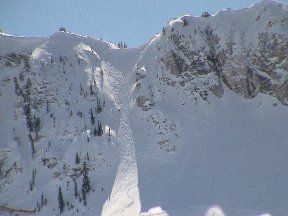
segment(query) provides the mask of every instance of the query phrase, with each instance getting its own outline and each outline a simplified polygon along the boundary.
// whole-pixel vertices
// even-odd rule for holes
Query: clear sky
[[[213,15],[219,10],[224,8],[239,9],[250,6],[262,0],[0,0],[0,29],[5,33],[27,36],[48,36],[54,33],[62,26],[66,28],[66,30],[80,34],[91,36],[116,43],[122,41],[127,43],[129,47],[136,47],[148,42],[150,38],[162,29],[170,19],[184,15],[192,15],[199,16],[204,11],[208,11]],[[277,0],[286,4],[288,0]]]

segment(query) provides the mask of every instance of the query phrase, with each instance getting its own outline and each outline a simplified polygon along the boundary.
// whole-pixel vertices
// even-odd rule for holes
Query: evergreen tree
[[[32,173],[32,183],[34,186],[35,182],[35,176],[36,172],[34,168],[33,170]]]
[[[86,198],[86,193],[84,189],[82,187],[82,196],[85,207],[87,203]]]
[[[76,153],[75,156],[75,163],[78,164],[80,163],[80,159],[78,153]]]
[[[33,185],[31,181],[29,183],[29,188],[31,192],[33,189]]]
[[[97,128],[96,125],[93,132],[94,136],[97,136]]]
[[[80,82],[80,95],[84,94],[83,93],[83,88]],[[79,60],[79,62],[80,62],[80,61]]]
[[[44,196],[42,192],[41,199],[41,206],[44,206],[45,202],[44,201]]]
[[[96,106],[97,113],[101,113],[103,109],[103,107],[102,107],[100,99],[97,98],[97,108]]]
[[[98,128],[97,135],[100,136],[103,134],[103,130],[101,122],[98,121]]]
[[[94,93],[92,84],[90,82],[90,95],[93,95]]]
[[[41,208],[41,206],[37,200],[37,211],[40,212]]]
[[[38,133],[40,130],[40,118],[37,117],[37,119],[34,115],[33,119],[34,117],[34,121],[33,126],[34,130],[36,133],[36,137],[38,137]]]
[[[26,88],[30,90],[32,86],[31,80],[29,78],[27,79]]]
[[[82,187],[82,192],[83,190],[86,194],[87,193],[91,190],[88,174],[88,170],[86,165],[86,161],[84,161],[83,166],[83,172]]]
[[[64,209],[65,204],[63,199],[63,195],[61,189],[61,187],[59,187],[58,194],[58,202],[60,213],[62,213]]]
[[[15,92],[18,97],[19,95],[19,86],[18,81],[16,77],[13,78],[13,79],[15,87]]]
[[[92,107],[90,110],[90,114],[91,124],[94,125],[95,123],[95,118],[93,114]]]
[[[91,190],[88,174],[88,170],[86,165],[86,161],[84,161],[83,166],[83,171],[82,186],[82,198],[84,202],[85,207],[86,205],[86,194]]]
[[[24,107],[24,113],[26,117],[27,126],[30,132],[34,131],[33,130],[33,126],[32,121],[31,110],[29,102],[28,104],[25,104]]]
[[[77,184],[75,179],[73,179],[74,183],[74,193],[76,199],[78,196],[78,191]]]
[[[110,127],[108,131],[109,143],[111,140],[111,132]]]
[[[35,154],[36,153],[33,139],[31,133],[28,135],[28,137],[31,143],[32,155],[33,159]]]
[[[50,111],[49,107],[49,103],[47,99],[46,104],[46,113],[49,113],[49,109]]]

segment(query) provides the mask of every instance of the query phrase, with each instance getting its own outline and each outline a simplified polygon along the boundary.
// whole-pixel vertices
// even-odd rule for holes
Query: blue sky
[[[147,42],[154,35],[162,29],[171,18],[178,17],[184,15],[193,15],[198,16],[204,11],[208,11],[214,15],[218,10],[229,7],[233,9],[238,9],[248,7],[262,0],[100,0],[18,0],[0,0],[0,29],[7,33],[28,36],[49,36],[63,26],[69,31],[106,40],[116,43],[122,41],[127,43],[129,47],[134,47],[139,46]],[[277,0],[281,2],[288,3],[288,0]]]

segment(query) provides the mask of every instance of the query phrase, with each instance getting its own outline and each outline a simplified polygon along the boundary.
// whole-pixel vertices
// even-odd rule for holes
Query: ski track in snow
[[[129,110],[128,111],[129,99],[129,91],[127,91],[127,78],[123,76],[121,72],[114,69],[105,64],[105,71],[109,71],[113,77],[111,81],[112,90],[115,96],[115,100],[116,104],[120,109],[121,115],[120,126],[118,132],[117,139],[121,149],[119,165],[114,183],[110,197],[106,202],[103,207],[102,216],[135,216],[140,214],[141,205],[140,202],[138,186],[138,175],[134,143],[132,133],[128,116]]]

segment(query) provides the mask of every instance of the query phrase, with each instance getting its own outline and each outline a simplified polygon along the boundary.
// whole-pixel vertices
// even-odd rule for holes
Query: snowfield
[[[45,215],[134,216],[283,216],[288,214],[288,60],[288,6],[267,0],[250,8],[237,11],[223,10],[213,16],[205,17],[184,16],[169,22],[162,32],[141,47],[125,49],[98,39],[80,36],[72,33],[58,32],[47,38],[35,38],[17,37],[5,34],[0,36],[0,215]],[[86,181],[88,174],[89,188]]]

